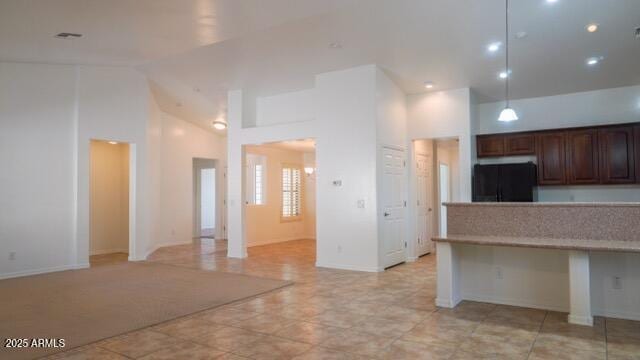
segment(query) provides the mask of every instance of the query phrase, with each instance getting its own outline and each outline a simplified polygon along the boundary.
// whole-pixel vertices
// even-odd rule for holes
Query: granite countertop
[[[450,207],[458,206],[475,207],[489,206],[494,207],[529,207],[527,206],[536,207],[640,207],[640,202],[448,202],[443,205]]]
[[[536,238],[528,237],[507,237],[493,236],[459,235],[452,234],[445,237],[434,237],[432,240],[436,242],[442,242],[498,246],[523,247],[556,249],[571,250],[629,252],[640,252],[640,241],[591,240],[581,239]]]

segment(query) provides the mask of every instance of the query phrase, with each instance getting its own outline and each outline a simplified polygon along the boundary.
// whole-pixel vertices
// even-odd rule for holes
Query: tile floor
[[[530,309],[471,302],[464,302],[453,310],[434,307],[435,287],[435,262],[433,256],[427,256],[414,263],[405,264],[377,274],[315,268],[315,244],[310,239],[250,248],[248,260],[227,259],[225,241],[204,239],[196,244],[159,249],[149,260],[190,267],[294,280],[295,285],[257,297],[199,313],[85,346],[53,357],[67,359],[387,359],[640,359],[640,322],[598,318],[594,328],[570,325],[565,321],[566,314]],[[102,263],[114,263],[102,258]]]

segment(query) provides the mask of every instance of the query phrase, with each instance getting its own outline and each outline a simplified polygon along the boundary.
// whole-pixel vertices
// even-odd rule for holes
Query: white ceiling
[[[498,0],[205,0],[1,0],[0,5],[0,60],[136,65],[154,81],[154,90],[164,110],[206,126],[214,118],[224,116],[227,90],[241,88],[252,96],[268,95],[313,87],[314,74],[370,63],[377,63],[408,93],[424,92],[423,81],[435,82],[434,90],[472,87],[483,102],[503,98],[503,83],[496,75],[504,66],[503,52],[491,55],[486,52],[486,44],[504,39],[504,0]],[[553,5],[541,0],[511,1],[511,32],[525,31],[529,35],[523,39],[511,39],[513,98],[525,98],[640,84],[640,40],[634,39],[634,29],[640,25],[640,0],[559,0]],[[79,32],[85,35],[82,39],[69,41],[53,39],[52,35],[62,31]],[[586,68],[585,59],[591,56],[604,56],[603,62],[594,68]],[[600,30],[592,35],[583,28],[593,21],[600,23]],[[331,48],[329,43],[339,43],[342,48]]]

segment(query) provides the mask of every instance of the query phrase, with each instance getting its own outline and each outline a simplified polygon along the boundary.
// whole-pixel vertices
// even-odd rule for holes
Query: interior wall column
[[[574,324],[593,326],[593,319],[591,305],[590,278],[590,260],[588,251],[569,251],[569,263],[570,313],[568,316],[568,322]]]

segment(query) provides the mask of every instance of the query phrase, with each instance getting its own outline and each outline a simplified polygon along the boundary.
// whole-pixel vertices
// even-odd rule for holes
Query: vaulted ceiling
[[[504,67],[504,47],[492,54],[485,49],[490,42],[504,41],[504,0],[134,0],[3,0],[0,4],[0,60],[134,66],[148,75],[163,109],[206,126],[213,119],[224,115],[227,90],[241,88],[254,97],[313,87],[314,74],[370,63],[379,64],[406,93],[425,92],[424,81],[433,81],[435,90],[472,87],[482,101],[494,101],[503,97],[503,81],[496,76]],[[513,98],[525,98],[640,84],[640,41],[633,34],[640,25],[640,0],[603,0],[522,0],[511,2],[511,32],[526,35],[510,37]],[[84,37],[74,40],[63,40],[52,37],[59,32],[80,32]],[[587,66],[585,62],[588,57],[603,57],[597,66]],[[599,23],[599,31],[587,33],[585,25]]]

